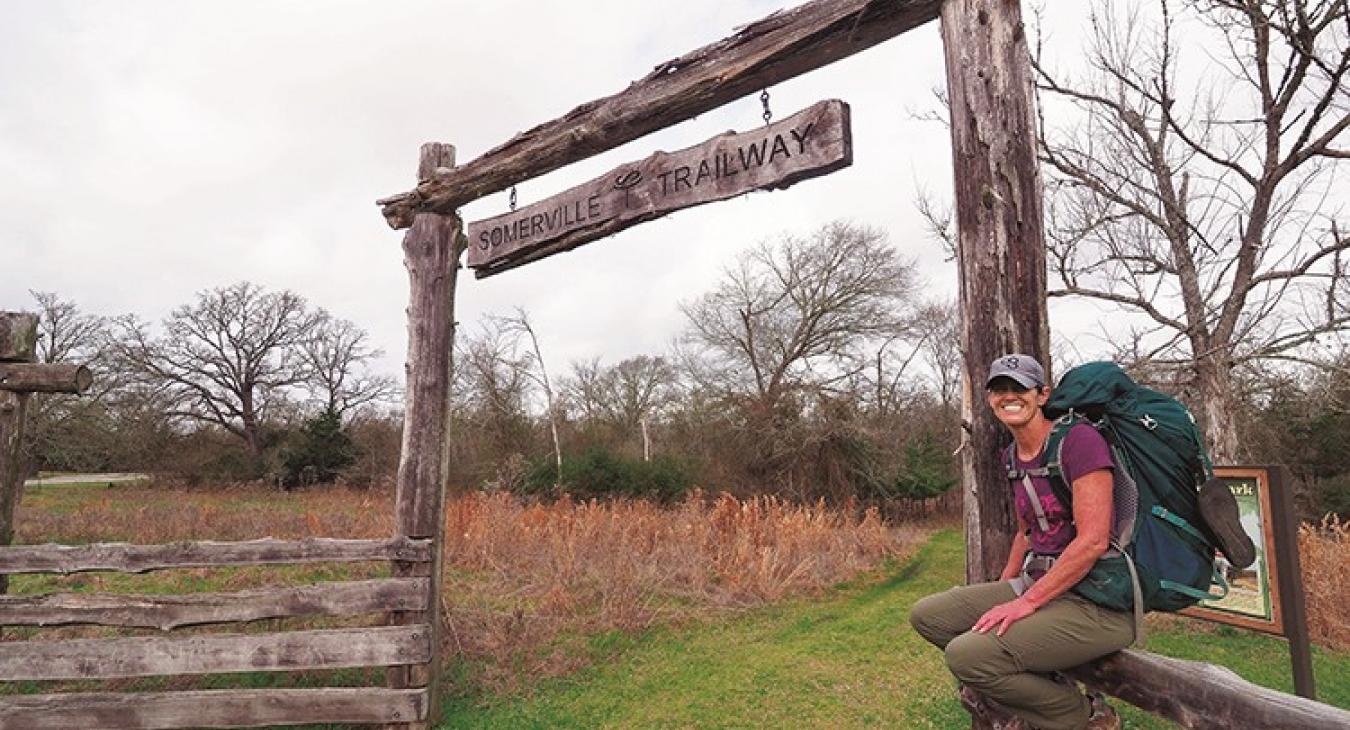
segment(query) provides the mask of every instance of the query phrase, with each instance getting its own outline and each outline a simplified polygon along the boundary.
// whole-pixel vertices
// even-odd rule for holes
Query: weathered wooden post
[[[465,246],[460,220],[456,214],[418,213],[402,243],[410,282],[405,413],[397,486],[396,520],[398,536],[432,539],[432,561],[424,563],[394,563],[394,573],[401,577],[429,577],[430,594],[425,612],[395,614],[391,619],[398,623],[425,623],[430,627],[431,661],[425,665],[391,668],[388,679],[391,688],[426,687],[428,692],[428,720],[400,727],[426,728],[435,723],[440,659],[441,589],[444,540],[444,509],[449,442],[449,401],[454,333],[454,295],[459,257]],[[440,169],[454,168],[455,147],[447,144],[429,143],[422,145],[418,170],[418,180],[432,179]]]
[[[24,477],[22,446],[25,415],[28,398],[28,393],[0,389],[0,545],[8,545],[12,543],[14,511],[22,488]],[[35,357],[37,316],[29,313],[0,312],[0,363],[31,362]],[[0,593],[7,592],[7,575],[0,575]]]
[[[963,417],[969,437],[962,459],[967,549],[967,580],[974,582],[996,578],[1003,567],[1015,528],[1010,492],[1005,487],[996,450],[1008,437],[984,403],[983,374],[994,357],[1011,351],[1033,354],[1049,368],[1044,242],[1040,177],[1037,164],[1031,72],[1019,0],[946,0],[942,7],[941,24],[947,68],[955,178],[963,358]]]
[[[962,455],[967,583],[996,579],[1005,563],[1016,527],[1011,498],[998,458],[999,447],[1008,438],[984,402],[983,375],[991,360],[1009,351],[1033,354],[1049,368],[1044,238],[1040,178],[1037,163],[1031,73],[1019,0],[945,0],[940,14],[949,92],[956,200],[963,364],[963,422],[968,436]],[[974,729],[1021,727],[1016,719],[996,711],[992,716],[972,709]]]
[[[86,367],[67,363],[35,364],[38,316],[30,313],[0,312],[0,545],[12,544],[14,512],[22,490],[25,473],[22,446],[28,400],[32,392],[57,392],[78,393],[88,388],[92,381],[92,375]],[[7,575],[0,575],[0,594],[7,592]]]

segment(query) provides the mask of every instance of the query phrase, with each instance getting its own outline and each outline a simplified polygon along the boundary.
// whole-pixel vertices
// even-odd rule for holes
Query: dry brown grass
[[[116,541],[151,544],[190,540],[243,540],[269,537],[296,539],[311,536],[362,538],[388,537],[393,531],[393,495],[388,492],[336,488],[286,493],[262,486],[232,486],[212,490],[171,486],[118,485],[106,488],[52,486],[26,490],[15,517],[16,543],[53,542],[67,544]]]
[[[472,666],[474,681],[501,688],[523,677],[558,674],[598,659],[589,647],[590,638],[613,630],[628,631],[752,606],[829,587],[916,546],[925,532],[917,527],[885,525],[875,511],[792,505],[773,498],[747,499],[696,494],[672,508],[641,501],[524,503],[505,493],[472,493],[449,500],[443,600],[447,648]],[[25,494],[16,523],[19,543],[125,541],[144,544],[184,540],[325,537],[382,537],[392,534],[393,494],[337,489],[284,493],[262,487],[233,487],[214,490],[119,485],[113,488],[41,489]],[[312,567],[170,571],[109,581],[96,574],[23,578],[22,592],[89,589],[156,593],[244,589],[279,583],[370,576],[377,566],[365,564],[327,573]]]
[[[1300,558],[1306,596],[1309,630],[1313,642],[1325,647],[1343,650],[1350,650],[1350,579],[1346,566],[1350,561],[1350,520],[1342,521],[1334,516],[1328,516],[1318,525],[1303,524],[1299,532]]]
[[[813,592],[851,577],[888,557],[903,554],[919,543],[923,533],[915,527],[890,528],[872,511],[831,510],[822,505],[796,506],[773,498],[737,499],[725,494],[711,499],[697,493],[673,509],[638,501],[604,503],[562,501],[549,505],[526,505],[505,494],[472,494],[452,501],[448,513],[446,613],[452,650],[477,660],[489,685],[509,684],[523,662],[531,676],[555,674],[589,661],[583,639],[610,630],[633,630]]]

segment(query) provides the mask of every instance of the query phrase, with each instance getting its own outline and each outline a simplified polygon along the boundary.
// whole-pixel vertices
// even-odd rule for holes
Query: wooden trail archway
[[[449,146],[424,145],[416,188],[377,201],[387,222],[395,229],[410,228],[404,242],[411,282],[408,371],[410,400],[404,433],[446,433],[444,415],[413,406],[445,402],[452,335],[455,268],[466,244],[456,210],[462,205],[682,121],[759,90],[846,57],[940,17],[948,77],[958,230],[963,366],[963,417],[969,440],[962,452],[968,581],[995,579],[1004,564],[1015,526],[1009,490],[978,488],[1004,482],[996,454],[1004,433],[987,409],[981,408],[976,377],[996,356],[1011,351],[1027,352],[1050,362],[1041,192],[1035,145],[1034,103],[1028,53],[1019,0],[815,0],[744,26],[731,36],[667,61],[620,93],[581,104],[563,116],[527,130],[461,167],[449,163]],[[1221,668],[1126,651],[1080,668],[1075,675],[1089,684],[1191,728],[1279,727],[1294,728],[1350,727],[1350,713],[1247,683]],[[405,434],[405,446],[424,449],[420,456],[404,452],[399,484],[400,504],[439,504],[443,499],[446,445],[428,440],[413,445]],[[1008,718],[976,718],[976,727],[1004,726]],[[1205,692],[1192,691],[1198,678],[1205,680]],[[420,680],[434,682],[435,666]]]
[[[0,597],[0,625],[45,626],[69,623],[167,630],[179,626],[247,622],[262,618],[383,613],[389,625],[351,629],[0,643],[0,680],[91,679],[252,671],[387,667],[390,687],[23,695],[0,698],[0,728],[133,728],[222,727],[340,722],[426,729],[436,717],[445,485],[449,443],[448,404],[458,263],[466,244],[456,209],[462,204],[608,149],[867,48],[942,16],[951,104],[961,280],[965,409],[970,444],[963,452],[969,579],[992,578],[1004,561],[1014,522],[1006,489],[976,490],[973,485],[1000,483],[995,446],[1001,435],[991,416],[974,405],[973,374],[1003,351],[1018,350],[1046,357],[1048,347],[1040,193],[1035,161],[1031,88],[1018,0],[816,0],[747,25],[727,38],[669,61],[624,91],[586,104],[518,136],[464,166],[456,167],[453,146],[433,143],[422,146],[415,189],[379,201],[391,226],[406,229],[404,252],[410,280],[407,404],[396,500],[396,534],[384,540],[313,539],[297,541],[192,542],[169,545],[0,546],[0,577],[16,573],[137,572],[186,567],[387,560],[394,574],[387,579],[337,582],[275,590],[181,596],[54,595]],[[1122,652],[1074,671],[1085,682],[1192,728],[1350,728],[1350,713],[1248,684],[1218,667],[1185,663],[1137,652]],[[0,488],[16,495],[24,398],[32,391],[77,389],[88,383],[77,368],[32,365],[32,316],[0,316]],[[12,499],[0,500],[0,518],[12,518]]]

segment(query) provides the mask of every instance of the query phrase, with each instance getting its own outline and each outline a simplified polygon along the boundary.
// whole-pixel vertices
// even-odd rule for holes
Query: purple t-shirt
[[[1049,478],[1032,476],[1031,480],[1045,514],[1049,529],[1041,530],[1037,517],[1021,479],[1010,480],[1009,485],[1013,490],[1016,512],[1021,520],[1030,529],[1029,546],[1033,553],[1058,555],[1076,536],[1071,507],[1060,502],[1051,487]],[[1065,486],[1070,488],[1075,479],[1097,470],[1114,468],[1109,448],[1102,436],[1089,424],[1076,422],[1062,440],[1061,467]],[[1030,461],[1023,461],[1017,457],[1014,444],[1013,453],[1017,469],[1037,469],[1044,466],[1047,456],[1043,451]]]

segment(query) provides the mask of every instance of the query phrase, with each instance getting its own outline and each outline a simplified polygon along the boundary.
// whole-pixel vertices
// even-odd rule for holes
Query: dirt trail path
[[[105,482],[110,483],[141,481],[149,479],[148,475],[141,473],[93,473],[91,474],[68,474],[38,478],[33,478],[25,481],[25,486],[37,486],[71,484],[98,483]]]

